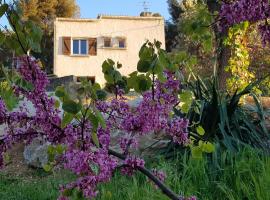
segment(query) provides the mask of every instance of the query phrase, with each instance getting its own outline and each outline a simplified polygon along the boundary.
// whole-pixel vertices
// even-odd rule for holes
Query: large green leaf
[[[98,139],[97,132],[92,132],[91,137],[92,135],[92,140],[97,147],[99,147],[99,140]]]
[[[62,106],[63,110],[67,112],[75,115],[76,114],[81,110],[82,106],[81,104],[75,102],[75,101],[69,99],[64,101]]]
[[[60,98],[61,98],[66,96],[66,92],[64,86],[58,86],[55,91],[55,95]]]
[[[64,128],[65,127],[73,120],[74,116],[73,114],[66,112],[65,111],[64,116],[61,123],[61,127]]]
[[[96,131],[98,127],[99,123],[99,121],[97,117],[98,116],[96,116],[91,112],[93,111],[89,111],[87,115],[88,118],[91,122],[92,127],[93,131]]]
[[[145,43],[141,48],[139,52],[139,55],[140,59],[145,60],[149,60],[152,56],[154,52],[153,53],[153,49],[150,49],[152,48],[146,46],[147,43]]]
[[[150,70],[151,64],[148,60],[139,60],[138,64],[137,65],[137,70],[140,72],[148,72]]]
[[[95,113],[100,125],[101,125],[102,128],[106,128],[106,124],[104,119],[100,111],[96,109],[95,108]]]

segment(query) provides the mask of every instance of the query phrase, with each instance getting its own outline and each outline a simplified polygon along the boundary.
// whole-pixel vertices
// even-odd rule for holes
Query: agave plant
[[[246,145],[261,148],[266,148],[270,135],[266,127],[266,123],[265,118],[266,112],[262,107],[256,95],[252,93],[252,89],[262,81],[262,80],[249,84],[246,88],[241,91],[236,91],[232,95],[228,93],[219,91],[217,81],[215,77],[205,81],[197,76],[194,81],[188,82],[186,86],[188,90],[192,91],[192,100],[187,113],[182,113],[176,106],[175,113],[189,118],[190,122],[193,122],[190,127],[190,131],[194,136],[195,142],[200,140],[207,141],[211,141],[219,144],[220,146],[233,151],[237,150],[239,146]],[[246,95],[251,95],[256,103],[254,106],[241,104],[241,99]],[[201,134],[200,128],[203,130],[203,134]]]

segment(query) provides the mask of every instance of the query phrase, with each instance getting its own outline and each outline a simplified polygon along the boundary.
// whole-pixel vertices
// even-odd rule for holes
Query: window
[[[86,55],[88,54],[87,41],[86,39],[74,39],[73,42],[73,55]]]
[[[111,38],[104,38],[104,47],[112,47],[111,42]]]
[[[126,48],[126,42],[124,38],[119,38],[118,41],[118,47],[121,48]]]

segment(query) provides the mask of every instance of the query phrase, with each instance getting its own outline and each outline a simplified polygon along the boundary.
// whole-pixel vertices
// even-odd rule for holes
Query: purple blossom
[[[124,164],[124,166],[121,170],[122,173],[129,176],[132,176],[137,169],[137,167],[144,167],[145,161],[137,157],[133,156],[128,156],[125,160],[123,164]]]
[[[230,27],[236,24],[246,21],[253,23],[264,21],[265,25],[259,25],[259,32],[260,30],[263,45],[265,45],[270,42],[269,27],[267,20],[269,18],[270,10],[270,5],[268,0],[235,0],[237,1],[229,2],[229,3],[224,1],[222,2],[221,9],[219,15],[220,21],[219,25],[221,30],[226,30]]]

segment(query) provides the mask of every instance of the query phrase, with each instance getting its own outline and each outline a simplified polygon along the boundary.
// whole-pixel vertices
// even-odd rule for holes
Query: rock
[[[5,132],[3,131],[6,129],[6,125],[5,124],[1,124],[3,125],[0,125],[0,139],[2,135],[3,136]]]
[[[142,97],[138,97],[132,100],[130,100],[127,102],[130,107],[134,108],[138,107],[138,105],[142,102],[143,98]]]
[[[24,153],[23,151],[24,158],[27,164],[33,167],[41,168],[46,164],[48,163],[48,155],[47,150],[48,152],[48,146],[51,144],[47,142],[44,142],[44,140],[40,138],[35,138],[29,145],[25,146]]]
[[[153,156],[156,155],[157,150],[167,147],[171,140],[167,137],[165,133],[159,132],[161,133],[152,133],[154,132],[144,135],[136,135],[136,136],[138,143],[137,149],[130,148],[130,152],[137,155],[145,157]],[[118,152],[121,152],[121,149],[119,145],[119,138],[125,135],[125,133],[121,131],[117,130],[112,130],[111,135],[111,139],[110,148]]]

